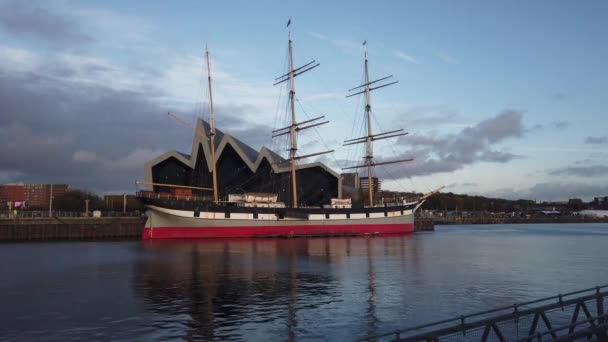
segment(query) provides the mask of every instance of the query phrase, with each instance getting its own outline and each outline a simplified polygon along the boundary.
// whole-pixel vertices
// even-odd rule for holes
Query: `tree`
[[[104,203],[102,199],[98,196],[92,193],[89,193],[82,190],[72,190],[65,193],[54,200],[53,206],[55,210],[63,211],[67,211],[84,212],[86,208],[86,200],[89,199],[89,211],[100,210],[104,208]]]

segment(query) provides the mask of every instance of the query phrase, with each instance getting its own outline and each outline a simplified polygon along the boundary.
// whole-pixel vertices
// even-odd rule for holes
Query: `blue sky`
[[[285,72],[287,40],[286,20],[292,17],[295,65],[302,65],[315,58],[322,66],[297,78],[298,117],[304,119],[323,113],[332,122],[314,132],[302,133],[299,140],[303,155],[331,147],[337,153],[320,159],[336,169],[359,161],[360,148],[343,148],[340,141],[358,136],[363,113],[362,98],[345,98],[346,90],[363,83],[363,40],[367,40],[372,80],[392,73],[399,84],[372,93],[375,132],[404,127],[410,135],[375,143],[377,160],[414,156],[415,162],[378,169],[387,189],[426,191],[445,184],[448,191],[514,198],[555,199],[608,195],[608,120],[606,115],[608,82],[607,3],[603,1],[568,2],[542,1],[388,1],[382,2],[208,1],[144,2],[102,1],[0,1],[0,95],[5,105],[0,111],[0,157],[10,162],[0,166],[0,181],[60,181],[101,192],[132,190],[133,179],[142,178],[144,162],[169,149],[189,152],[192,134],[166,117],[166,110],[174,111],[188,121],[208,115],[203,54],[206,43],[211,49],[218,126],[257,147],[264,144],[279,150],[285,142],[268,140],[270,129],[284,126],[286,90],[272,85],[272,80]],[[32,159],[44,161],[44,166],[34,166]]]

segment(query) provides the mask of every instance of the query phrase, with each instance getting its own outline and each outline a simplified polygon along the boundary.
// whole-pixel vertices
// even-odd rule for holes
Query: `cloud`
[[[570,123],[566,121],[554,121],[549,123],[545,126],[542,124],[536,124],[529,128],[528,130],[529,132],[538,131],[543,129],[546,127],[553,129],[554,130],[562,130],[570,126]]]
[[[361,52],[362,48],[362,42],[356,42],[352,40],[346,39],[339,39],[328,36],[320,33],[314,32],[308,32],[309,35],[319,40],[330,44],[346,53],[357,53]]]
[[[456,65],[460,64],[460,61],[456,58],[450,54],[443,52],[437,52],[436,54],[439,59],[444,62],[448,64]]]
[[[567,128],[570,124],[569,122],[563,121],[553,121],[555,122],[551,122],[550,125],[551,127],[557,130],[561,130]]]
[[[74,153],[72,157],[73,161],[84,162],[92,162],[98,160],[99,158],[95,153],[90,151],[79,150],[75,152]]]
[[[393,52],[396,57],[404,61],[414,64],[422,64],[417,59],[412,56],[411,55],[399,50],[396,50]]]
[[[150,80],[149,75],[139,75],[101,59],[86,56],[64,54],[52,59],[44,60],[25,50],[17,53],[32,57],[30,61],[18,69],[7,63],[0,64],[0,161],[0,179],[4,182],[20,181],[68,183],[76,187],[102,192],[119,189],[132,190],[134,181],[143,178],[143,164],[166,150],[175,149],[190,153],[192,132],[171,121],[166,114],[169,110],[166,99],[172,97],[158,85],[145,83]],[[246,115],[252,106],[217,104],[218,128],[233,134],[256,147],[269,141],[271,128],[246,119]],[[191,102],[180,114],[185,120],[194,119],[196,115]],[[236,98],[235,103],[242,103],[242,99]]]
[[[0,71],[5,68],[9,68],[13,72],[22,72],[29,71],[33,69],[40,64],[39,58],[35,55],[27,50],[16,48],[0,46],[0,61],[3,61],[0,64]]]
[[[536,124],[534,125],[529,128],[528,129],[529,132],[539,131],[543,129],[543,125],[541,124]]]
[[[584,139],[585,144],[604,144],[608,143],[608,136],[599,136],[597,137],[589,136]]]
[[[463,183],[452,183],[446,186],[446,188],[467,187],[475,187],[479,184],[471,182],[465,182]]]
[[[137,147],[130,153],[122,157],[115,159],[107,159],[91,151],[81,150],[74,152],[72,159],[77,162],[86,163],[95,163],[97,167],[99,167],[109,171],[116,170],[136,170],[141,169],[146,162],[155,158],[166,151],[162,149],[149,149]]]
[[[586,177],[604,176],[608,175],[608,166],[602,165],[590,165],[586,166],[570,166],[556,169],[546,172],[551,175],[566,175]]]
[[[31,37],[45,41],[54,45],[79,44],[92,43],[94,39],[80,30],[77,24],[64,16],[59,15],[46,8],[40,6],[41,4],[34,1],[12,1],[8,1],[0,2],[0,27],[5,31],[18,37]]]
[[[415,161],[399,166],[388,166],[392,174],[399,178],[407,176],[426,175],[443,172],[450,172],[478,162],[486,162],[505,163],[517,158],[523,157],[509,152],[495,149],[494,145],[502,142],[507,139],[522,137],[525,131],[522,112],[511,110],[506,110],[491,118],[465,128],[455,134],[448,134],[443,136],[435,135],[415,135],[399,137],[398,144],[410,149],[393,159],[404,159],[412,156]],[[379,175],[385,174],[380,166]]]
[[[374,106],[373,111],[380,112],[392,112],[397,113],[394,120],[405,121],[407,122],[407,126],[411,128],[435,128],[439,126],[445,126],[466,127],[468,125],[464,119],[456,110],[443,106],[421,106],[411,107],[402,105],[395,103],[385,103]]]
[[[311,102],[327,100],[332,100],[343,99],[344,97],[344,93],[336,92],[327,92],[325,93],[318,93],[305,96],[302,97],[301,100],[304,102]],[[300,99],[297,99],[298,102]]]

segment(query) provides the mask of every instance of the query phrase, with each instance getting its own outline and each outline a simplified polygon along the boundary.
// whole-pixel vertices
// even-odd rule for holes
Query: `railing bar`
[[[455,321],[459,321],[462,317],[467,318],[503,311],[508,309],[512,309],[513,305],[506,306],[497,308],[469,314],[450,319],[443,320],[429,323],[422,325],[416,326],[402,330],[398,331],[402,333],[417,330],[435,325],[439,325]],[[608,288],[608,284],[600,286],[594,287],[582,290],[575,291],[559,295],[552,296],[525,302],[514,304],[519,307],[537,303],[554,299],[563,299],[559,303],[566,306],[567,301],[563,301],[564,297],[582,293],[586,292],[595,291],[596,294],[599,288],[600,289]],[[393,332],[380,335],[374,335],[377,337],[382,337],[389,336],[395,333]],[[608,294],[608,292],[602,292],[603,296],[604,295]]]
[[[520,339],[516,342],[523,341],[536,337],[539,334],[542,336],[548,335],[553,333],[553,334],[562,330],[568,329],[572,327],[575,327],[582,324],[589,323],[589,322],[598,318],[606,318],[607,314],[602,316],[598,316],[598,317],[585,320],[576,322],[577,323],[566,325],[568,326],[561,326],[541,333],[537,333],[536,333]],[[596,325],[591,327],[590,328],[596,327],[600,327]],[[571,332],[576,334],[576,331]]]
[[[540,311],[545,311],[563,306],[568,306],[585,301],[593,300],[597,295],[595,292],[594,294],[553,303],[538,307],[522,310],[519,311],[517,315],[513,312],[496,317],[479,320],[463,325],[459,323],[459,324],[434,331],[433,334],[437,334],[441,335],[453,331],[460,331],[463,329],[472,329],[485,324],[491,321],[495,321],[497,323],[508,321],[517,317],[525,317]],[[439,321],[442,323],[432,323],[397,331],[401,333],[409,332],[436,325],[443,324],[457,320],[460,321],[460,317],[454,319]],[[395,331],[379,335],[375,335],[365,339],[384,337],[394,335]],[[427,332],[404,339],[404,341],[408,341],[414,338],[425,336],[430,333]],[[600,294],[605,296],[608,292],[604,292]]]
[[[584,330],[579,330],[570,335],[566,336],[559,337],[555,341],[559,342],[564,341],[575,341],[583,337],[586,337],[590,335],[596,335],[598,341],[606,341],[606,332],[608,329],[608,325],[606,324],[600,326],[596,326],[593,328],[588,328]]]

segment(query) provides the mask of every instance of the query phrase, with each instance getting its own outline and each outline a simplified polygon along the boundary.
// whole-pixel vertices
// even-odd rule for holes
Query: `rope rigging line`
[[[312,127],[315,132],[326,149],[330,150],[331,148],[323,138],[316,127]],[[300,108],[307,118],[310,119],[312,118],[305,109],[303,104],[298,97],[296,100],[299,104]],[[336,165],[340,165],[339,161],[335,157],[334,153],[331,153],[332,158],[333,158]],[[319,114],[323,114],[320,111]],[[312,105],[310,105],[313,110]]]
[[[378,120],[373,111],[371,111],[371,114],[374,121],[377,126],[383,131],[384,131]],[[405,177],[409,179],[411,184],[415,189],[415,185],[412,180],[410,175],[407,174],[407,170],[405,167],[404,172],[406,173]],[[431,190],[423,179],[419,179],[428,192],[432,191]],[[396,150],[394,144],[390,144],[391,151],[396,155],[400,155],[399,154]],[[399,181],[399,179],[394,178],[393,181],[394,181],[402,188],[404,188],[403,184]],[[388,169],[384,168],[382,169],[386,170]]]
[[[358,165],[360,162],[359,155],[366,155],[366,145],[357,146],[356,144],[347,147],[347,160],[350,165]],[[361,115],[354,114],[355,116],[351,130],[351,134],[352,134],[356,137],[366,136],[367,134],[365,131],[366,125],[366,121],[365,114]],[[355,109],[354,113],[359,113],[365,101],[363,96],[359,96],[357,101],[355,105]],[[360,83],[365,83],[365,74],[364,70],[361,74],[361,79]],[[359,168],[355,168],[355,172],[359,173]],[[357,126],[359,127],[359,131],[354,131]]]
[[[282,84],[284,85],[279,86],[280,91],[276,106],[273,130],[277,129],[278,127],[282,127],[285,122],[287,122],[288,114],[289,100],[285,101],[284,92],[285,90],[285,95],[288,94],[287,89],[287,83]],[[287,144],[286,137],[279,137],[272,139],[271,150],[279,153],[280,155],[282,149],[284,149]],[[286,48],[282,66],[278,73],[279,74],[283,72],[286,68],[288,63],[289,57],[289,50],[290,49]],[[280,110],[281,104],[285,103],[284,104],[284,108]]]

